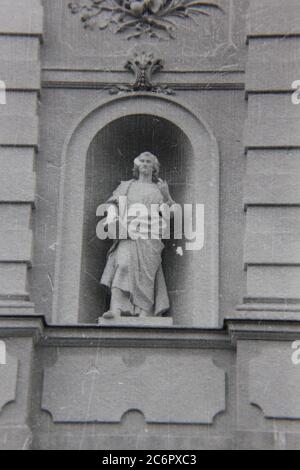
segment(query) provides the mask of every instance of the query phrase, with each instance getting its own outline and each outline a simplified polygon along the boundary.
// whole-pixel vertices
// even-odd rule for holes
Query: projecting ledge
[[[64,325],[47,325],[43,316],[36,314],[23,313],[16,314],[16,309],[12,314],[7,310],[0,313],[0,336],[9,334],[14,337],[34,335],[36,344],[43,347],[87,347],[120,348],[126,347],[135,348],[148,348],[211,349],[224,349],[235,350],[237,339],[275,339],[292,340],[300,334],[300,314],[293,313],[285,316],[271,312],[232,312],[225,317],[223,329],[216,330],[174,326],[136,326],[130,325],[116,326],[98,326],[90,324]]]
[[[35,316],[35,306],[32,302],[25,300],[17,300],[12,299],[8,300],[2,299],[0,297],[0,318],[10,316],[17,317],[30,316]]]
[[[173,326],[173,319],[170,317],[140,317],[126,316],[112,319],[106,319],[102,317],[99,320],[99,326],[103,326],[103,325],[116,327],[121,326],[147,327],[158,327]]]

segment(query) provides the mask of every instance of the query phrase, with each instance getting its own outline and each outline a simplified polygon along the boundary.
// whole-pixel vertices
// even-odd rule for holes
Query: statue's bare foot
[[[145,311],[141,309],[140,312],[139,317],[142,318],[148,318],[150,315]]]
[[[112,319],[117,318],[121,316],[121,310],[118,310],[115,312],[111,310],[110,310],[106,312],[105,312],[102,317],[104,319]]]
[[[112,311],[108,311],[104,313],[102,317],[102,318],[106,319],[110,319],[114,318],[114,313]]]

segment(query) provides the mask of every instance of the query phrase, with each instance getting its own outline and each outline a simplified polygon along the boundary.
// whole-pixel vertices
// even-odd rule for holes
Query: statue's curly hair
[[[134,161],[133,176],[136,179],[140,178],[139,177],[139,165],[138,165],[140,157],[146,155],[151,157],[153,161],[153,168],[152,181],[155,183],[159,182],[158,177],[160,169],[160,164],[158,158],[150,152],[148,151],[147,151],[142,153],[137,157],[136,157]]]

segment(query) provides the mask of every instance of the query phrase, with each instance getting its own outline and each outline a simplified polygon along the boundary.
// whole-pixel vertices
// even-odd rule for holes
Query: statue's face
[[[138,165],[140,174],[147,175],[147,176],[152,174],[153,172],[154,167],[153,162],[153,158],[152,156],[145,153],[140,156],[138,160]]]

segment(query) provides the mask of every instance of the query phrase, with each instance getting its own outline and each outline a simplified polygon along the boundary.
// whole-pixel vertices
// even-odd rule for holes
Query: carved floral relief
[[[220,6],[216,3],[211,1],[183,0],[87,0],[83,3],[74,1],[69,4],[69,8],[73,14],[80,14],[82,23],[86,29],[98,29],[103,30],[111,26],[115,33],[128,32],[127,39],[138,38],[145,36],[152,38],[163,39],[175,39],[175,33],[178,27],[178,19],[185,19],[190,21],[194,21],[194,17],[198,15],[210,16],[212,9],[222,10]]]

